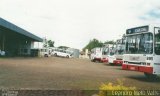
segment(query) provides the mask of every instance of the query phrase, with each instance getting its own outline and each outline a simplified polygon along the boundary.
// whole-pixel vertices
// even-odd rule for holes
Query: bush
[[[123,80],[117,80],[117,82],[118,84],[109,83],[107,84],[102,84],[99,89],[100,91],[99,92],[99,96],[121,96],[125,95],[120,93],[125,92],[126,93],[125,96],[132,96],[132,94],[128,92],[132,92],[136,90],[136,88],[134,87],[128,87],[123,85]]]

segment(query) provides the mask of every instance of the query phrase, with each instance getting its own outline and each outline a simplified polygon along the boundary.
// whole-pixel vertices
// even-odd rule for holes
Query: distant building
[[[25,55],[26,56],[30,56],[31,54],[31,49],[34,45],[34,42],[42,42],[43,40],[43,39],[23,29],[5,20],[1,18],[0,19],[0,49],[1,51],[5,51],[5,54],[8,56],[21,56]]]
[[[80,58],[87,59],[89,59],[91,54],[91,52],[87,49],[84,50],[86,51],[81,51],[80,54]]]
[[[79,58],[80,53],[79,49],[69,48],[66,50],[69,51],[73,52],[73,55],[71,55],[75,58]]]

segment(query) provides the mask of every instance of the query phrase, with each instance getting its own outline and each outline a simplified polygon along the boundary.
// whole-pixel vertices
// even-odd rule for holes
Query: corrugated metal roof
[[[9,22],[5,20],[0,17],[0,26],[4,27],[13,31],[13,32],[17,32],[18,33],[26,36],[31,38],[36,41],[42,42],[43,40],[43,39],[25,30]]]

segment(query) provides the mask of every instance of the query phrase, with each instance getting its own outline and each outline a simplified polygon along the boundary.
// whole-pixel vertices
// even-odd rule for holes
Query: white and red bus
[[[137,71],[144,72],[144,74],[148,77],[153,78],[158,77],[156,76],[160,74],[160,26],[149,25],[143,26],[142,26],[129,29],[126,30],[126,38],[125,51],[126,51],[124,55],[123,56],[123,62],[122,69],[127,70],[132,70]]]
[[[91,52],[91,61],[96,62],[108,62],[107,55],[107,49],[104,45],[104,47],[97,47],[92,49]]]
[[[122,65],[123,63],[123,55],[125,51],[125,37],[121,38],[123,39],[118,39],[116,42],[115,53],[114,57],[115,55],[115,60],[113,62],[114,65]]]
[[[106,59],[107,59],[109,64],[113,64],[114,59],[115,61],[115,55],[114,57],[115,51],[115,45],[113,44],[109,44],[105,45],[106,50],[105,48],[105,53]]]
[[[95,47],[97,48],[93,48],[91,51],[91,61],[96,62],[101,62],[102,54],[102,47]]]

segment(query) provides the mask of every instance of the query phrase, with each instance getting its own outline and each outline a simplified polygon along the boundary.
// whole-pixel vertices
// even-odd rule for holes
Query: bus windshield
[[[102,55],[107,55],[109,51],[109,49],[107,48],[103,48],[102,53]]]
[[[118,55],[123,55],[125,50],[125,45],[123,44],[119,44],[117,45],[116,46],[116,52],[114,52]]]
[[[110,56],[114,55],[115,51],[114,53],[114,47],[105,47],[107,48],[103,48],[102,54],[105,55],[110,55]]]
[[[135,35],[127,36],[126,43],[126,53],[129,54],[152,54],[153,52],[153,35],[150,33],[143,33],[145,34],[141,34]]]
[[[125,51],[125,39],[123,38],[124,39],[117,40],[115,52],[115,54],[119,55],[123,55]]]

